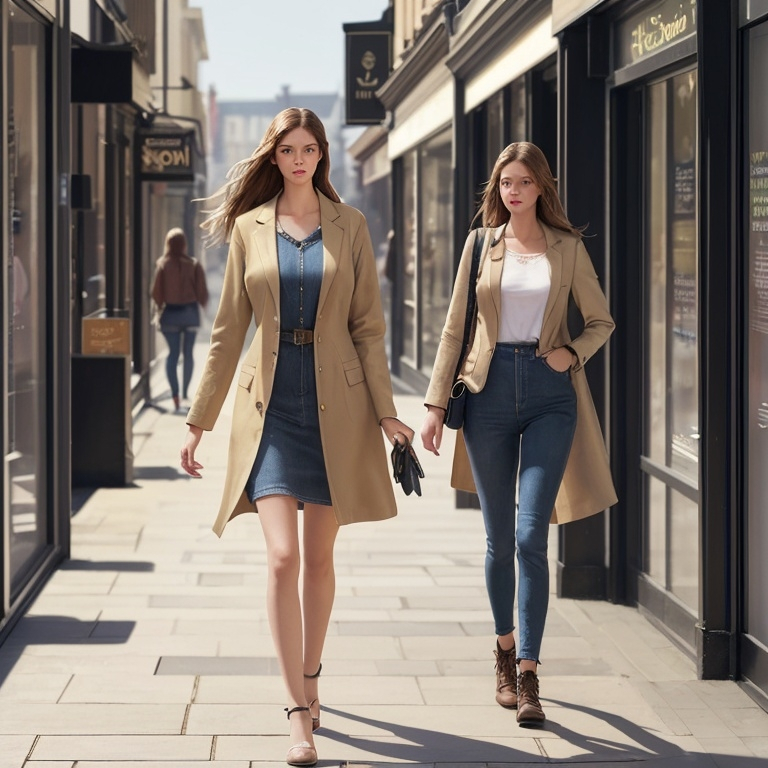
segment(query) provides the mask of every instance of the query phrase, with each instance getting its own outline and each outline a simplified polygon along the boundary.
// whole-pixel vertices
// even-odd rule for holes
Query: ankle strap
[[[322,669],[322,663],[321,663],[316,673],[314,674],[309,674],[311,675],[304,674],[304,677],[308,679],[312,679],[317,678],[320,676]]]
[[[298,706],[290,709],[284,708],[287,713],[287,718],[290,719],[291,715],[296,712],[306,711],[310,711],[309,707],[303,706]]]

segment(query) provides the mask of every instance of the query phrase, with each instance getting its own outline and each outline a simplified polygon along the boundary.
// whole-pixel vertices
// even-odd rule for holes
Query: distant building
[[[224,183],[227,171],[237,162],[251,155],[261,140],[272,119],[282,110],[289,107],[303,107],[314,111],[324,124],[330,146],[331,166],[331,181],[342,197],[347,199],[356,197],[356,188],[347,175],[344,127],[344,107],[342,94],[315,94],[292,93],[286,86],[273,100],[251,101],[218,101],[214,87],[209,92],[209,128],[211,139],[209,148],[208,169],[209,194],[213,193]]]

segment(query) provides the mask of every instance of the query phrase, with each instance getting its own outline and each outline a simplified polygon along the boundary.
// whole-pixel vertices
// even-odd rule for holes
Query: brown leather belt
[[[286,342],[292,343],[296,345],[303,345],[313,343],[313,330],[309,329],[280,330],[280,340]]]

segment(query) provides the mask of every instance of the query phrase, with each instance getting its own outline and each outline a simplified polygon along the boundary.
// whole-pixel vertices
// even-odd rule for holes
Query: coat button
[[[321,372],[322,372],[323,368],[322,370],[322,366],[319,366],[318,371]]]
[[[325,411],[326,409],[325,405],[321,403],[320,408],[321,411]]]

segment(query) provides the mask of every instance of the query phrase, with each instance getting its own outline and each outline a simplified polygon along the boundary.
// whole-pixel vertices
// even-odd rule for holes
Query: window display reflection
[[[690,486],[689,498],[670,491],[664,494],[655,480],[649,487],[655,489],[646,495],[646,538],[644,571],[695,610],[697,606],[698,563],[698,527],[697,500],[699,445],[698,408],[698,306],[696,156],[696,72],[692,70],[646,88],[648,112],[647,133],[646,188],[647,221],[646,226],[646,423],[643,453],[663,478],[665,472],[671,472]]]
[[[45,173],[47,151],[45,127],[48,123],[45,95],[46,69],[46,30],[12,2],[9,7],[8,79],[9,84],[8,175],[12,224],[9,240],[8,277],[11,299],[7,313],[7,395],[8,421],[6,453],[10,502],[10,549],[11,593],[15,595],[47,542],[44,437],[45,411],[44,385],[45,379],[45,289],[47,201],[48,196]]]
[[[529,135],[528,128],[528,101],[526,83],[526,79],[523,75],[510,84],[511,100],[511,121],[509,138],[510,142],[521,141],[527,140]]]
[[[768,613],[765,609],[765,596],[768,589],[768,559],[765,555],[768,544],[768,438],[768,94],[765,87],[765,73],[768,69],[768,23],[751,30],[749,44],[748,148],[747,175],[749,209],[747,242],[748,250],[747,409],[744,417],[747,442],[747,580],[747,632],[762,643],[768,645]]]
[[[453,249],[452,242],[453,206],[451,156],[451,131],[445,131],[427,142],[421,149],[420,188],[420,203],[421,235],[420,240],[422,329],[421,333],[422,345],[421,355],[422,369],[427,374],[431,373],[448,307],[453,281]]]
[[[403,231],[401,240],[403,251],[403,311],[402,315],[403,327],[403,341],[402,356],[413,365],[416,365],[416,332],[417,249],[416,210],[416,151],[406,153],[403,159]]]

